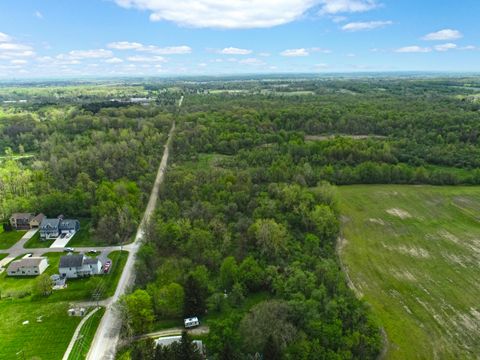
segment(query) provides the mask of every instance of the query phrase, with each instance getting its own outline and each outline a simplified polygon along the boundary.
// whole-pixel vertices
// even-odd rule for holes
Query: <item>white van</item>
[[[197,317],[191,317],[193,318],[188,318],[184,319],[184,324],[185,328],[192,328],[200,325],[200,323]]]

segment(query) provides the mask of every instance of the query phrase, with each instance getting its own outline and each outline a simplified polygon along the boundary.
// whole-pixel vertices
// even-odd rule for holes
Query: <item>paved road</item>
[[[144,227],[147,221],[149,220],[155,209],[160,187],[163,181],[167,166],[169,154],[169,149],[175,129],[175,121],[170,131],[161,162],[158,170],[156,179],[143,217],[136,234],[135,241],[129,245],[130,249],[130,253],[120,279],[115,293],[110,302],[106,307],[106,311],[100,323],[87,356],[87,360],[103,360],[115,358],[116,348],[120,338],[121,318],[119,311],[115,304],[120,297],[125,294],[128,288],[133,284],[134,276],[134,267],[136,254],[141,245],[144,235]]]

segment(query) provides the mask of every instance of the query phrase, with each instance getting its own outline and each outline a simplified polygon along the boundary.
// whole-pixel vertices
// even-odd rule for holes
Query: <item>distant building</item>
[[[76,232],[80,229],[80,221],[73,219],[64,219],[60,218],[54,219],[49,219],[45,217],[41,221],[39,228],[40,228],[40,237],[44,239],[54,239],[58,238],[62,234],[72,234]]]
[[[34,214],[28,213],[15,213],[11,215],[10,219],[10,223],[13,228],[17,230],[29,230],[30,228],[30,221],[34,218]]]
[[[7,272],[8,276],[36,276],[42,274],[49,265],[47,257],[28,257],[22,259],[13,261],[7,268]]]
[[[69,278],[76,278],[87,277],[93,275],[101,274],[101,270],[102,264],[98,258],[90,258],[82,254],[74,255],[75,254],[71,254],[60,257],[59,273],[62,277]]]
[[[169,336],[167,337],[163,337],[155,339],[155,346],[162,346],[167,347],[171,345],[176,342],[180,342],[181,340],[181,336]],[[203,342],[200,340],[193,340],[193,344],[197,347],[198,351],[202,354],[204,354]]]

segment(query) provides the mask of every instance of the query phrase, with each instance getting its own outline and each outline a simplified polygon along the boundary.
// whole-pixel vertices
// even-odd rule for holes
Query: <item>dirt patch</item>
[[[392,208],[385,211],[392,216],[400,217],[398,218],[405,219],[413,217],[407,211],[396,208]]]
[[[376,218],[372,218],[368,219],[369,222],[384,226],[385,224],[385,223],[382,219]]]
[[[442,229],[444,230],[440,230],[438,233],[441,237],[445,239],[453,242],[457,244],[460,242],[459,238],[452,234],[446,230]]]

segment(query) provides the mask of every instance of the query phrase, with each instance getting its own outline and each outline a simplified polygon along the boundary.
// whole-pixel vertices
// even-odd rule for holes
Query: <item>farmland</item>
[[[340,207],[343,222],[341,248],[341,257],[356,293],[371,305],[380,325],[385,329],[388,338],[387,359],[439,358],[474,358],[480,351],[480,308],[478,304],[480,293],[478,262],[480,258],[479,222],[480,216],[480,189],[476,187],[383,186],[352,186],[340,187]]]

